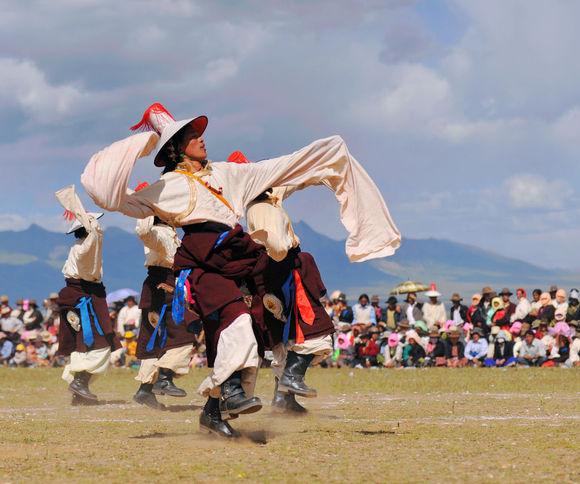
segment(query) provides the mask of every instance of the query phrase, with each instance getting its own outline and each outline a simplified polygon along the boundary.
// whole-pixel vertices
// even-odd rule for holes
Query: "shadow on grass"
[[[197,405],[192,404],[188,405],[166,405],[164,411],[177,413],[178,412],[192,411],[201,409],[204,407],[201,405]]]
[[[178,433],[176,432],[172,433],[158,432],[154,432],[152,433],[134,436],[128,437],[131,439],[136,439],[140,440],[149,439],[158,439],[174,437],[185,435],[187,433]]]

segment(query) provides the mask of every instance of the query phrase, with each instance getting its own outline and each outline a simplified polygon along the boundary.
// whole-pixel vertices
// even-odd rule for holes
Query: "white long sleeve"
[[[346,253],[351,261],[360,261],[392,255],[399,246],[401,237],[376,186],[362,167],[350,154],[343,140],[338,136],[319,140],[289,155],[252,164],[214,163],[203,180],[216,189],[222,188],[224,196],[233,207],[231,211],[209,191],[186,176],[175,173],[164,174],[159,181],[137,193],[127,193],[127,185],[135,160],[150,153],[158,137],[153,133],[142,133],[113,144],[92,157],[81,178],[81,182],[95,203],[106,210],[115,210],[136,218],[142,218],[156,214],[173,225],[184,225],[208,220],[220,222],[233,226],[242,216],[247,205],[268,188],[278,186],[304,187],[324,184],[333,190],[340,206],[341,219],[349,234],[346,244]]]
[[[88,234],[84,239],[77,240],[70,250],[67,260],[64,265],[62,272],[66,278],[82,279],[87,281],[98,282],[102,281],[102,247],[103,233],[98,221],[89,215],[89,228],[86,227]]]

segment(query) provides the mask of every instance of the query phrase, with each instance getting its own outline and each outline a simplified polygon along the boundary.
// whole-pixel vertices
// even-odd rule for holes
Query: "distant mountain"
[[[508,258],[471,246],[445,240],[429,239],[405,239],[401,247],[393,257],[362,263],[351,264],[346,257],[344,241],[338,241],[316,232],[304,222],[295,223],[295,229],[302,242],[302,248],[315,256],[329,292],[338,288],[348,293],[352,300],[361,292],[384,294],[397,283],[406,279],[415,279],[426,283],[437,281],[439,289],[448,294],[452,291],[474,291],[488,284],[497,287],[522,285],[529,288],[533,286],[544,287],[553,283],[575,285],[576,275],[539,267],[519,260]],[[40,300],[50,292],[59,290],[63,283],[61,269],[73,240],[71,236],[48,231],[35,224],[25,230],[0,232],[0,293],[7,294],[13,299],[20,297],[33,297]],[[142,244],[134,234],[113,227],[105,230],[104,245],[104,282],[109,291],[125,287],[139,290],[145,274]]]

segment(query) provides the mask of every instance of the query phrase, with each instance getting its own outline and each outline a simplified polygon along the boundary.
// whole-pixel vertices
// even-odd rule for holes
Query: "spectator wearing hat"
[[[465,365],[467,361],[464,356],[465,350],[465,346],[460,340],[460,330],[456,326],[452,326],[447,330],[448,336],[445,342],[445,357],[447,366],[453,368],[466,366]]]
[[[23,299],[20,299],[16,300],[16,306],[12,311],[11,315],[16,318],[20,319],[22,322],[25,310],[24,307],[24,301]]]
[[[383,365],[387,368],[391,368],[400,367],[402,363],[403,344],[400,343],[400,335],[397,333],[391,333],[388,337],[386,345],[382,346],[381,351],[382,356],[383,354]]]
[[[493,343],[493,354],[491,358],[487,358],[484,362],[485,366],[490,367],[503,367],[514,366],[516,363],[516,358],[514,357],[513,350],[514,345],[513,341],[508,340],[508,334],[504,331],[499,331]]]
[[[452,305],[450,309],[450,315],[449,319],[454,321],[455,325],[461,325],[467,321],[467,315],[468,309],[466,305],[462,304],[462,298],[458,293],[454,293],[450,299]]]
[[[0,366],[7,366],[14,353],[15,347],[14,343],[10,340],[4,332],[0,332]]]
[[[20,335],[24,330],[24,324],[21,320],[16,317],[12,316],[13,311],[8,307],[4,306],[0,311],[0,330],[7,334],[7,335],[12,342],[16,344],[20,340]]]
[[[44,316],[45,321],[52,320],[59,313],[57,299],[58,301],[58,293],[53,292],[49,294],[49,296],[44,302],[44,307],[45,311]]]
[[[564,365],[570,357],[570,353],[571,339],[569,334],[555,334],[555,341],[550,352],[547,355],[548,361],[553,362],[555,366],[559,366]]]
[[[35,299],[29,299],[27,305],[24,301],[24,308],[25,310],[23,314],[22,319],[25,325],[25,330],[40,330],[44,318],[38,307]]]
[[[543,344],[535,338],[534,332],[532,330],[528,330],[525,335],[518,352],[517,363],[522,366],[541,366],[546,360],[546,350]]]
[[[429,333],[429,339],[425,347],[426,353],[425,366],[446,366],[445,351],[445,343],[440,337],[439,331],[434,327]]]
[[[566,314],[566,322],[576,321],[580,321],[580,292],[575,288],[570,290],[568,302],[568,308]]]
[[[28,366],[27,359],[27,354],[25,345],[21,343],[16,345],[14,354],[9,363],[9,367],[24,367]]]
[[[551,285],[547,292],[549,293],[553,306],[556,307],[557,302],[556,301],[556,295],[558,290],[558,286],[556,285]]]
[[[347,299],[345,293],[340,293],[335,301],[335,305],[333,313],[333,319],[339,322],[345,322],[351,324],[353,323],[353,309],[347,303]]]
[[[405,345],[403,348],[402,362],[404,367],[419,367],[424,365],[426,354],[422,339],[415,330],[408,330],[405,335]]]
[[[5,308],[9,308],[11,312],[12,310],[9,303],[9,297],[6,295],[1,295],[0,298],[0,310],[4,309]]]
[[[375,310],[371,304],[369,298],[367,294],[361,294],[358,299],[358,303],[354,305],[352,309],[353,313],[353,324],[360,324],[366,327],[372,326],[376,326],[377,322]]]
[[[512,323],[516,321],[524,321],[528,316],[532,308],[527,296],[525,289],[519,287],[516,291],[516,296],[518,301],[514,313],[511,315],[510,320]]]
[[[138,328],[140,324],[141,314],[141,310],[138,305],[134,296],[130,296],[125,299],[125,303],[119,312],[117,318],[117,326],[116,328],[119,335],[124,335],[126,331],[132,331]]]
[[[561,309],[565,313],[567,312],[568,306],[566,291],[563,289],[558,289],[556,293],[556,296],[554,306],[557,310]]]
[[[483,336],[483,331],[479,328],[475,328],[472,333],[471,340],[465,345],[464,355],[467,361],[467,364],[473,366],[482,366],[483,363],[487,355],[488,345],[487,340]]]
[[[549,293],[542,293],[540,297],[540,307],[537,313],[536,319],[539,319],[548,323],[554,322],[555,312],[555,307],[552,302],[551,297]]]
[[[401,319],[407,320],[410,326],[414,326],[416,320],[423,320],[422,304],[417,301],[417,293],[408,293],[406,298],[404,302],[400,305],[401,315]]]
[[[506,311],[503,299],[499,297],[494,297],[491,302],[491,306],[489,309],[487,314],[486,327],[483,329],[486,334],[489,332],[489,328],[494,325],[500,326],[502,328],[509,328],[510,322],[506,315]]]
[[[440,326],[446,322],[446,310],[443,302],[439,302],[438,298],[441,297],[441,293],[438,292],[435,284],[431,284],[431,289],[424,294],[430,299],[424,304],[422,309],[423,313],[423,319],[427,324],[430,329],[436,326]]]
[[[397,298],[391,295],[386,302],[387,305],[384,312],[384,320],[388,329],[393,330],[397,327],[397,323],[401,320],[402,315],[401,308],[398,304]]]
[[[505,312],[504,319],[506,319],[506,324],[509,324],[511,321],[512,315],[515,314],[516,308],[517,306],[511,300],[511,296],[514,294],[507,287],[502,289],[502,290],[499,294],[502,300]]]
[[[480,303],[482,299],[482,295],[478,293],[472,295],[471,300],[471,304],[468,309],[466,317],[466,321],[476,327],[484,328],[486,322],[486,318],[483,311],[484,311]]]
[[[487,312],[491,305],[491,301],[495,294],[493,290],[490,286],[486,286],[482,289],[481,294],[482,298],[481,296],[480,306],[482,309],[483,314],[487,315]]]

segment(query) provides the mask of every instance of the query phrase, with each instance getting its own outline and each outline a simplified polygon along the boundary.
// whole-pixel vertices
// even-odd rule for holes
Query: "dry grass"
[[[292,419],[272,416],[267,405],[260,413],[240,418],[233,423],[245,436],[239,443],[226,442],[197,433],[197,420],[202,400],[194,391],[206,372],[199,369],[179,382],[191,395],[183,400],[164,398],[171,411],[157,412],[135,405],[130,399],[137,386],[131,371],[115,370],[92,387],[107,404],[94,407],[70,407],[70,397],[58,370],[0,369],[0,482],[46,481],[97,482],[174,480],[215,482],[245,479],[252,481],[325,481],[416,482],[420,481],[519,482],[549,479],[553,482],[580,482],[580,371],[559,369],[497,370],[478,369],[452,370],[441,369],[388,371],[311,369],[307,379],[317,389],[322,397],[305,402],[312,411],[307,417]],[[256,393],[269,403],[272,389],[271,374],[263,370]]]

